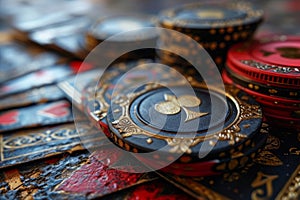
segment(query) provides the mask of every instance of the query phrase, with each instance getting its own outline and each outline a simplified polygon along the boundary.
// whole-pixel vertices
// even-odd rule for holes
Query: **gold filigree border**
[[[230,87],[226,88],[230,91],[230,93],[226,92],[225,96],[229,98],[235,103],[238,113],[234,121],[223,130],[214,134],[206,136],[199,136],[192,139],[190,138],[171,138],[166,136],[155,134],[141,128],[133,122],[130,117],[129,108],[132,102],[139,96],[145,93],[155,89],[161,88],[161,86],[156,84],[147,84],[144,89],[138,92],[135,92],[124,95],[120,95],[113,101],[120,106],[122,110],[122,114],[119,119],[112,122],[112,125],[120,132],[122,137],[129,137],[133,135],[140,135],[140,134],[159,139],[165,140],[168,145],[172,147],[169,151],[180,153],[192,153],[190,148],[204,141],[209,140],[211,145],[215,145],[215,140],[228,141],[230,145],[232,145],[241,140],[247,138],[247,135],[240,133],[240,129],[239,124],[244,120],[255,118],[261,118],[260,106],[250,105],[243,101],[238,98],[237,95],[240,90],[236,88]],[[191,83],[197,87],[208,88],[202,83],[197,83],[199,84]],[[170,86],[182,86],[182,83],[171,84]],[[214,88],[209,88],[215,91],[221,92]],[[181,148],[176,148],[179,146]]]
[[[298,166],[292,175],[289,180],[277,196],[276,199],[277,200],[291,200],[298,199],[300,195],[299,190],[300,192],[300,165],[298,165]]]

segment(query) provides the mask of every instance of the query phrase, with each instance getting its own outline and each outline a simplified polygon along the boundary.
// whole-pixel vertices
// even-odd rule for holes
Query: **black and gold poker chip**
[[[263,20],[263,11],[254,7],[252,4],[244,2],[226,3],[218,3],[214,2],[212,3],[200,3],[188,4],[174,8],[168,9],[160,13],[159,20],[159,24],[161,27],[171,29],[188,35],[204,47],[212,57],[218,66],[222,68],[225,62],[227,50],[234,44],[251,38],[258,26]],[[160,36],[160,42],[167,46],[175,45],[173,41],[170,43],[171,35]],[[189,53],[193,50],[185,46],[180,47],[184,49]]]
[[[117,97],[113,99],[107,117],[107,123],[112,135],[112,139],[116,144],[127,151],[138,152],[159,152],[157,155],[153,154],[153,159],[171,159],[176,158],[180,155],[176,162],[167,167],[168,171],[172,173],[179,174],[175,169],[182,165],[194,170],[183,170],[185,175],[194,175],[199,176],[205,174],[197,172],[199,166],[208,167],[207,163],[214,163],[206,172],[217,172],[212,168],[217,166],[217,163],[226,163],[230,161],[233,153],[237,154],[241,157],[256,152],[253,147],[260,147],[263,145],[256,145],[260,139],[256,136],[260,130],[262,122],[262,115],[260,107],[255,100],[240,90],[232,87],[227,88],[226,94],[221,95],[222,93],[218,90],[208,90],[206,86],[200,84],[193,88],[194,96],[189,93],[187,88],[179,84],[168,88],[153,84],[148,84],[131,92],[120,93]],[[199,157],[200,148],[202,153],[205,152],[205,156]],[[144,161],[151,166],[151,161]],[[224,115],[224,122],[221,116]],[[262,142],[267,137],[263,137]]]

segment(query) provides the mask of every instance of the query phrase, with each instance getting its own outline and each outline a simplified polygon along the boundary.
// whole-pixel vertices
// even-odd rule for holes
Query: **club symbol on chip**
[[[183,109],[186,115],[185,123],[186,122],[206,115],[209,113],[198,112],[192,111],[186,108],[188,108],[195,107],[201,105],[201,101],[202,100],[197,97],[189,95],[183,95],[177,98],[176,97],[176,96],[165,94],[164,97],[165,101],[157,104],[155,104],[155,110],[162,114],[169,115],[177,114],[181,111],[181,107]]]

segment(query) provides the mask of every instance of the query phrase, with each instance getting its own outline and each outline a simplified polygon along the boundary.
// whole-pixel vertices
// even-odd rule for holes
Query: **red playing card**
[[[132,173],[126,172],[111,168],[110,168],[104,164],[112,164],[118,162],[118,158],[122,157],[121,152],[110,149],[106,149],[106,147],[104,147],[99,150],[93,153],[89,159],[89,162],[76,171],[57,188],[57,191],[62,191],[70,193],[75,193],[87,195],[95,197],[100,197],[141,183],[156,179],[156,176],[143,173]],[[110,154],[106,153],[111,150]]]

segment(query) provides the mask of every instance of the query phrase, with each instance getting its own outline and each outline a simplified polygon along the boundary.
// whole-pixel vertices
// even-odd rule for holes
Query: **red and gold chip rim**
[[[245,43],[241,43],[234,46],[229,50],[227,63],[228,67],[236,73],[242,76],[261,83],[272,84],[289,87],[294,87],[300,84],[300,36],[273,36],[271,37],[266,37],[259,40],[255,40]]]

